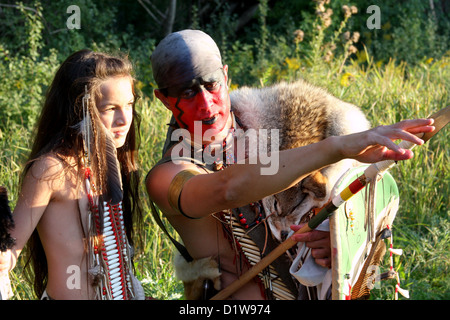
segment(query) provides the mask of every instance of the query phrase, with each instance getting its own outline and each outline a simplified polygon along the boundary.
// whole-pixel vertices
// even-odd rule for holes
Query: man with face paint
[[[389,159],[404,160],[413,157],[411,150],[402,150],[392,140],[403,139],[418,144],[424,143],[414,133],[433,131],[432,120],[421,119],[404,121],[390,126],[382,126],[356,134],[329,137],[317,143],[298,148],[278,152],[279,169],[275,175],[261,175],[262,164],[252,162],[230,165],[223,170],[201,164],[185,151],[177,155],[179,161],[175,162],[170,147],[165,148],[164,158],[148,173],[146,180],[147,192],[179,234],[189,255],[187,259],[192,266],[199,261],[200,268],[207,269],[206,264],[217,271],[210,278],[216,290],[225,288],[247,270],[247,265],[236,263],[236,251],[223,229],[222,221],[217,213],[234,208],[238,208],[289,188],[305,178],[309,173],[346,158],[368,163]],[[193,151],[195,144],[191,141],[201,141],[201,148],[229,139],[230,131],[239,127],[232,112],[227,84],[228,76],[228,67],[222,64],[220,52],[212,38],[199,30],[184,30],[169,35],[160,42],[151,56],[154,76],[159,87],[154,93],[172,113],[178,127],[189,133]],[[307,241],[316,251],[314,257],[318,263],[329,267],[331,254],[328,234],[319,230],[297,236],[296,241]],[[257,280],[246,284],[230,298],[234,299],[265,299]],[[196,294],[193,283],[199,281],[181,276],[185,286],[187,298],[194,299],[202,298],[201,294]],[[196,124],[201,123],[201,130],[196,130]],[[209,279],[206,275],[200,279]],[[208,283],[200,281],[202,286]]]
[[[154,70],[154,77],[160,89],[155,91],[155,95],[171,110],[181,128],[187,129],[190,133],[194,135],[194,121],[202,121],[202,137],[206,130],[211,130],[211,134],[220,137],[225,128],[230,127],[230,102],[226,83],[227,79],[227,65],[223,66],[219,50],[212,39],[202,32],[192,30],[172,34],[167,37],[153,54],[152,59]]]

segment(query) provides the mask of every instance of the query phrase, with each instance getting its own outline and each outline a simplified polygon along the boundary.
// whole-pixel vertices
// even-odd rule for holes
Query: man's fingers
[[[292,225],[290,226],[291,230],[293,230],[295,232],[301,229],[305,224],[302,224],[298,225]]]
[[[381,126],[376,128],[379,135],[376,136],[372,144],[378,144],[384,146],[398,154],[404,154],[406,151],[397,144],[392,141],[396,140],[402,140],[410,142],[419,145],[423,145],[424,141],[414,134],[427,132],[431,132],[436,128],[429,124],[433,123],[433,119],[422,119],[420,120],[405,120],[390,126]]]
[[[331,258],[324,258],[322,259],[315,259],[315,262],[319,265],[326,268],[331,268]]]
[[[434,123],[434,119],[416,119],[412,120],[405,120],[397,123],[391,126],[392,127],[396,128],[396,134],[394,134],[393,138],[398,139],[406,140],[412,142],[416,144],[423,144],[423,140],[417,137],[415,134],[420,133],[431,132],[435,130],[435,127],[431,125]]]
[[[391,160],[398,161],[407,160],[412,158],[414,154],[411,150],[404,150],[404,153],[398,153],[394,151],[390,150],[386,150],[383,156],[385,160]]]
[[[412,128],[409,130],[407,131],[413,134],[422,133],[431,132],[435,130],[435,127],[433,126],[422,126],[420,127]]]
[[[291,238],[293,240],[299,242],[306,242],[311,241],[310,239],[311,235],[310,232],[306,232],[308,233],[296,234],[292,235]]]
[[[299,234],[295,234],[291,236],[293,240],[297,241],[298,242],[315,242],[321,240],[325,240],[329,239],[328,234],[330,233],[326,232],[317,230],[315,230],[308,232]]]
[[[300,234],[295,234],[290,237],[297,242],[305,242],[306,246],[312,249],[311,254],[317,264],[327,268],[331,268],[331,252],[330,243],[329,232],[322,231],[316,230]],[[291,228],[294,232],[298,230],[304,225],[292,225]]]
[[[403,130],[405,130],[409,131],[415,128],[430,126],[434,123],[434,119],[408,119],[410,120],[405,120],[398,122],[392,126],[395,126]]]

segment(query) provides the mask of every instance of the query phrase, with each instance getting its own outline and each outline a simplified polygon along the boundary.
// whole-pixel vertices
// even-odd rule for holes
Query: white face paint
[[[169,35],[161,41],[152,54],[151,58],[154,78],[158,85],[159,89],[165,89],[173,87],[178,87],[193,80],[212,73],[217,70],[223,68],[220,51],[212,38],[204,32],[197,30],[185,30],[173,33]]]

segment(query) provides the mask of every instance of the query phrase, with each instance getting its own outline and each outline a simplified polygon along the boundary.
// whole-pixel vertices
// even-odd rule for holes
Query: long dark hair
[[[139,239],[140,232],[134,234],[133,229],[134,223],[140,229],[142,222],[142,213],[139,196],[139,186],[140,182],[138,160],[138,151],[140,140],[140,118],[136,111],[135,105],[138,97],[135,90],[132,65],[126,56],[114,56],[88,50],[82,50],[72,54],[62,63],[46,93],[46,98],[36,126],[35,133],[30,155],[22,173],[22,181],[36,160],[51,152],[64,163],[67,156],[72,156],[76,159],[78,172],[82,173],[83,138],[80,132],[80,123],[83,119],[82,104],[82,98],[87,88],[94,104],[100,94],[100,86],[106,80],[112,77],[126,76],[131,78],[134,98],[133,120],[124,145],[117,149],[117,157],[119,162],[122,179],[124,221],[127,235],[131,245],[135,244],[135,236]],[[28,258],[25,268],[29,279],[33,282],[34,290],[37,296],[41,296],[47,284],[48,276],[47,263],[44,250],[37,231],[35,229],[26,246],[25,253]],[[101,138],[97,108],[91,108],[94,135],[92,149],[94,170],[100,178],[99,183],[103,184],[106,168],[102,150],[105,150],[105,140]],[[30,264],[34,271],[30,271]]]

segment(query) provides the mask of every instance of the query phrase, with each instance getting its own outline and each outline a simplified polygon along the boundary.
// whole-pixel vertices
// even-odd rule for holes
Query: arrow
[[[300,234],[312,231],[335,211],[341,205],[365,187],[371,179],[391,168],[396,162],[392,160],[385,160],[371,165],[365,170],[364,174],[357,178],[347,187],[337,195],[318,213],[305,225],[300,229],[296,231],[293,235]],[[255,277],[281,255],[295,245],[297,241],[293,240],[291,236],[279,245],[245,273],[238,279],[211,298],[211,300],[223,300],[227,298]],[[428,117],[434,119],[435,130],[427,133],[418,135],[425,143],[427,141],[443,128],[450,122],[450,105]],[[399,146],[404,149],[411,149],[416,145],[407,141],[401,141]]]

